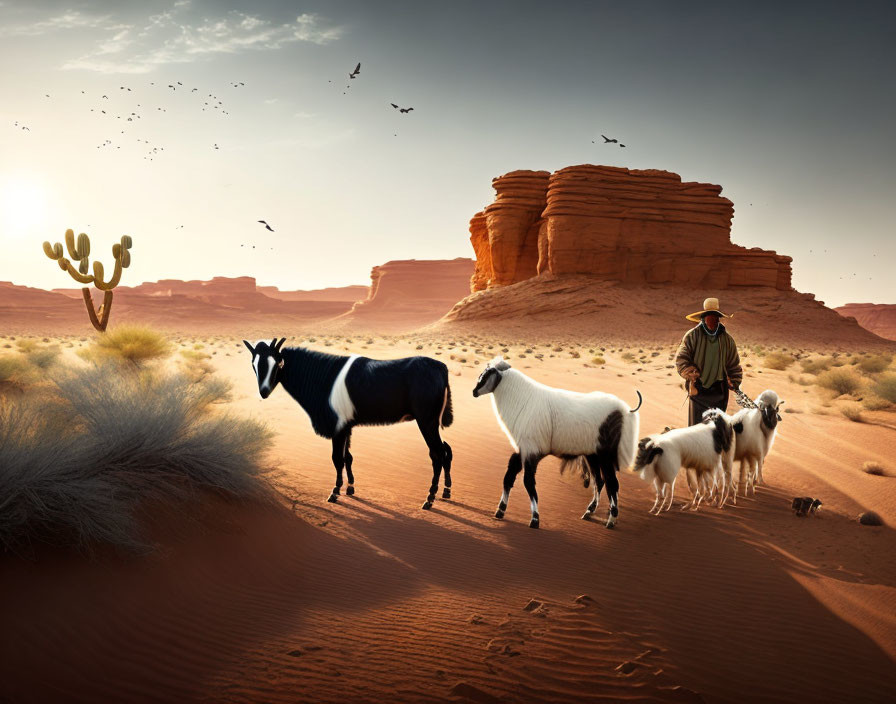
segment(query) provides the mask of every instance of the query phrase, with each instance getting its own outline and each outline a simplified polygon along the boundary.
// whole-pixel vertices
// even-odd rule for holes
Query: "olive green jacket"
[[[675,363],[679,375],[686,379],[686,389],[690,386],[689,376],[694,372],[702,372],[701,368],[705,353],[706,345],[706,335],[699,324],[684,335],[676,355]],[[721,347],[720,351],[723,369],[723,376],[726,381],[737,387],[741,384],[743,375],[736,343],[723,325],[719,323],[721,329],[718,334]]]

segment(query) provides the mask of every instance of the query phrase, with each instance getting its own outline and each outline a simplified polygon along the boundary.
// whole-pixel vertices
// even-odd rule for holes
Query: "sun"
[[[45,232],[48,219],[48,203],[47,190],[38,179],[28,176],[9,176],[0,182],[0,240],[20,240],[30,236],[41,236]]]

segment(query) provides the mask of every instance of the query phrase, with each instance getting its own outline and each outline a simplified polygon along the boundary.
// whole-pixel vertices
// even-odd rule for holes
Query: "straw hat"
[[[704,300],[703,305],[704,310],[696,312],[686,316],[686,319],[695,322],[699,322],[702,316],[708,313],[713,313],[717,315],[721,318],[726,318],[731,317],[720,312],[719,307],[719,300],[716,298],[708,298]]]

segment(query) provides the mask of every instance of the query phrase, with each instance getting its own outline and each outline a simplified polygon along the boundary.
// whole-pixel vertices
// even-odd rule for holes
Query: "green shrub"
[[[830,389],[838,394],[849,394],[854,393],[859,390],[862,384],[862,379],[860,375],[852,369],[845,368],[835,368],[823,373],[818,376],[818,384],[824,388]]]

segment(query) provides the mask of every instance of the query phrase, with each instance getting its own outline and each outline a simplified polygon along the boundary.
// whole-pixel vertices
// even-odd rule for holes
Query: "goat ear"
[[[273,338],[270,344],[271,348],[275,347],[277,342],[277,337]]]
[[[254,348],[249,342],[244,339],[245,340],[242,340],[244,344],[254,356],[255,352]]]
[[[275,348],[279,351],[286,339],[286,337],[282,338],[276,343]]]

